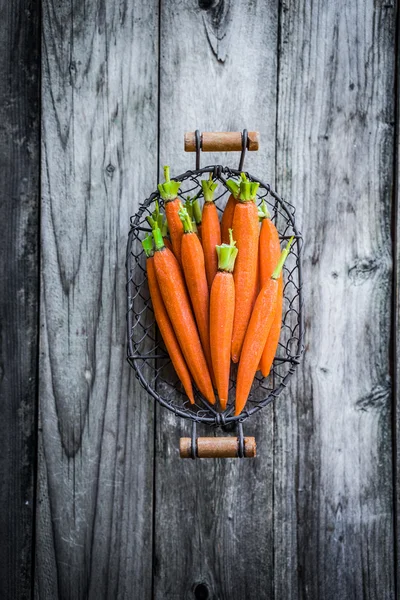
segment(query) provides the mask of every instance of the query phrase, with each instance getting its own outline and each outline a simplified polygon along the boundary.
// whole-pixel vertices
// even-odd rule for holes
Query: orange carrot
[[[213,200],[214,192],[218,184],[213,182],[211,172],[209,180],[201,180],[204,196],[204,203],[202,219],[202,242],[204,253],[208,286],[210,290],[218,268],[218,259],[216,247],[221,244],[221,233],[217,210]]]
[[[178,213],[180,202],[179,198],[177,196],[180,185],[180,182],[170,180],[169,167],[165,165],[164,170],[165,183],[157,185],[159,192],[165,203],[165,209],[170,237],[174,254],[178,261],[181,265],[181,244],[183,233],[183,227],[180,219]]]
[[[230,244],[224,244],[217,246],[218,262],[218,271],[213,281],[210,300],[210,335],[211,353],[214,372],[221,408],[225,410],[227,405],[229,384],[231,340],[232,336],[235,301],[235,288],[232,274],[236,257],[238,252],[230,229]]]
[[[174,368],[183,386],[191,404],[195,404],[193,392],[191,377],[170,320],[167,313],[160,291],[156,276],[154,265],[152,237],[149,234],[142,243],[144,249],[147,257],[147,277],[150,295],[154,313],[157,324]]]
[[[238,196],[240,191],[238,183],[233,180],[228,180],[226,184],[231,193],[225,207],[221,220],[221,237],[222,243],[229,244],[229,229],[232,228],[234,213],[238,200]]]
[[[247,180],[243,173],[240,185],[239,201],[236,206],[233,221],[233,231],[239,252],[233,275],[235,284],[236,300],[231,352],[233,362],[238,362],[243,342],[252,311],[257,281],[257,262],[259,230],[258,214],[257,207],[254,201],[259,184]]]
[[[274,224],[272,222],[265,202],[264,200],[259,209],[259,217],[262,221],[259,242],[259,262],[260,282],[261,286],[270,278],[279,259],[281,252],[280,247],[279,234]]]
[[[259,244],[259,268],[260,282],[261,288],[271,276],[280,255],[280,244],[278,231],[270,219],[270,216],[264,200],[259,210],[259,216],[262,220]],[[277,305],[275,313],[275,317],[261,358],[259,367],[264,377],[268,376],[273,362],[279,341],[281,327],[283,296],[283,277],[281,272],[278,281],[278,292]]]
[[[278,294],[278,280],[284,263],[289,252],[293,239],[292,237],[284,250],[283,250],[277,265],[274,271],[262,288],[257,298],[247,330],[243,345],[237,376],[235,406],[235,416],[239,415],[242,411],[247,401],[256,371],[268,336],[274,319],[276,309]]]
[[[198,389],[211,404],[216,403],[211,380],[192,311],[182,272],[178,262],[173,253],[164,246],[162,235],[159,229],[155,228],[153,233],[156,249],[154,256],[154,263],[157,279],[165,306],[186,362]]]
[[[283,279],[281,274],[278,280],[278,294],[275,314],[260,361],[260,369],[263,376],[267,377],[269,374],[275,357],[280,337],[282,321],[283,293]]]
[[[207,282],[203,249],[200,241],[194,232],[192,222],[186,208],[181,206],[179,213],[184,229],[184,234],[182,240],[181,250],[182,266],[197,325],[200,338],[211,378],[213,380],[213,375],[210,346],[209,321],[209,291]]]

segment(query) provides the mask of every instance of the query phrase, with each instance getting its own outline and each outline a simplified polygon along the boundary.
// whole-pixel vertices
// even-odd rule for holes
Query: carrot
[[[179,213],[184,229],[181,248],[182,266],[197,325],[200,338],[211,378],[213,381],[213,374],[211,357],[209,327],[209,291],[207,282],[203,249],[200,241],[194,232],[192,222],[186,208],[181,206]]]
[[[213,200],[214,192],[218,184],[213,181],[211,172],[208,180],[201,180],[204,196],[204,201],[202,225],[202,242],[204,253],[208,286],[210,290],[215,276],[218,269],[218,258],[216,249],[221,243],[221,233],[217,210]]]
[[[231,193],[226,204],[221,220],[221,237],[222,243],[229,243],[229,229],[232,228],[233,223],[233,219],[236,206],[239,200],[240,188],[240,183],[232,179],[226,180],[226,185]],[[241,177],[245,174],[241,174]]]
[[[259,243],[259,274],[261,287],[271,277],[274,267],[279,259],[280,253],[280,244],[278,231],[270,219],[270,216],[264,200],[259,210],[259,216],[262,220]],[[268,377],[273,362],[279,341],[281,328],[283,297],[283,277],[281,272],[278,281],[278,296],[275,317],[261,358],[259,367],[264,377]]]
[[[259,227],[257,206],[254,201],[259,184],[247,180],[243,173],[240,185],[239,201],[236,206],[233,221],[233,230],[239,251],[233,275],[235,284],[236,300],[231,352],[233,362],[238,362],[243,342],[252,311],[257,281],[257,263]]]
[[[142,242],[147,258],[146,264],[148,285],[154,313],[157,324],[174,368],[183,386],[191,404],[195,404],[193,392],[191,377],[170,320],[167,313],[160,291],[156,276],[154,264],[152,236],[148,235]]]
[[[198,389],[211,404],[216,403],[210,376],[193,315],[181,268],[174,254],[164,246],[163,239],[159,228],[154,228],[153,233],[156,250],[154,256],[154,263],[157,279],[166,309],[186,362]]]
[[[235,411],[236,416],[241,413],[247,401],[256,371],[268,336],[274,319],[277,304],[278,292],[278,280],[284,263],[289,252],[293,237],[292,237],[286,247],[282,252],[277,265],[271,276],[264,284],[257,298],[246,334],[244,341],[238,370],[236,386]]]
[[[165,211],[173,250],[174,254],[177,259],[179,264],[181,264],[181,242],[183,234],[183,227],[180,219],[178,213],[180,202],[179,198],[177,196],[180,185],[180,182],[170,180],[169,167],[165,165],[164,170],[165,183],[162,184],[158,184],[158,190],[165,203]]]
[[[233,180],[227,180],[226,184],[231,193],[226,204],[221,220],[221,237],[222,243],[229,243],[229,229],[232,228],[233,218],[235,209],[238,201],[238,197],[240,190],[238,183]]]
[[[226,409],[228,399],[231,343],[233,324],[235,301],[235,288],[232,274],[236,257],[238,252],[230,229],[230,243],[217,246],[216,250],[218,255],[218,271],[212,283],[210,301],[210,333],[211,355],[219,400],[222,410]]]
[[[173,251],[171,242],[168,237],[163,237],[164,244],[172,253]]]
[[[260,361],[259,367],[263,376],[263,377],[267,377],[269,374],[275,357],[280,337],[282,321],[283,293],[283,279],[281,274],[278,280],[278,292],[276,309],[274,318]]]
[[[272,222],[265,202],[264,200],[259,208],[259,217],[262,221],[260,232],[259,245],[259,264],[260,282],[261,286],[270,278],[280,256],[281,252],[280,247],[279,235],[275,226]]]

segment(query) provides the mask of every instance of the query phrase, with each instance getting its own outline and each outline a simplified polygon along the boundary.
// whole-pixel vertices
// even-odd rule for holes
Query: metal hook
[[[242,133],[242,149],[238,170],[242,172],[248,141],[248,133],[247,129],[244,129]]]
[[[244,442],[243,425],[241,421],[239,421],[238,424],[238,457],[240,458],[244,458]]]
[[[194,461],[197,457],[197,440],[196,425],[196,421],[193,421],[192,426],[191,445],[191,457]]]
[[[201,134],[199,130],[195,131],[196,151],[196,170],[200,170],[200,161],[201,141]]]

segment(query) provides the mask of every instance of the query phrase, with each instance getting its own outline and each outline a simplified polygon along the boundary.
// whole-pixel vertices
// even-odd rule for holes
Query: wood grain
[[[157,113],[157,51],[158,4],[96,1],[61,3],[46,0],[43,5],[42,112],[42,251],[40,406],[40,438],[37,536],[37,598],[150,598],[152,554],[153,404],[139,386],[126,362],[125,285],[125,250],[130,217],[156,177]]]
[[[256,437],[258,457],[252,460],[220,459],[201,461],[184,461],[179,458],[179,437],[190,434],[190,424],[180,421],[166,410],[157,408],[155,515],[154,597],[158,599],[207,598],[243,598],[258,600],[272,596],[273,584],[272,486],[273,435],[270,409],[266,409],[260,417],[245,423],[244,434]],[[249,154],[244,165],[253,173],[263,174],[267,180],[274,180],[276,82],[277,2],[247,2],[185,3],[175,1],[161,4],[160,125],[160,164],[170,164],[172,176],[194,167],[194,155],[183,153],[182,136],[184,131],[225,131],[260,130],[260,151]],[[240,152],[202,154],[202,164],[238,165]],[[198,436],[213,435],[213,431],[199,426]],[[250,64],[251,68],[244,86],[242,76]],[[185,35],[171,36],[170,31],[184,31]],[[235,435],[234,430],[225,435]],[[193,39],[196,49],[193,53]]]
[[[32,574],[32,535],[34,520],[34,487],[37,367],[37,354],[39,286],[38,256],[39,234],[38,206],[39,202],[39,67],[38,63],[39,39],[39,6],[37,2],[18,0],[12,3],[1,0],[0,5],[1,26],[0,31],[0,194],[2,231],[0,238],[0,279],[2,283],[0,290],[0,396],[1,408],[0,431],[0,597],[9,600],[31,598]]]
[[[275,598],[317,598],[344,600],[351,598],[395,598],[392,487],[391,385],[389,360],[392,280],[391,205],[394,117],[393,91],[394,79],[394,5],[368,2],[284,2],[280,18],[277,189],[296,206],[305,239],[304,269],[306,320],[306,355],[295,385],[290,386],[289,400],[275,404],[274,539]]]
[[[395,170],[394,184],[393,229],[394,264],[393,293],[393,351],[392,355],[393,379],[393,415],[394,419],[393,428],[395,445],[393,454],[395,463],[394,476],[395,487],[394,502],[395,530],[395,562],[397,590],[400,582],[400,332],[400,208],[400,99],[399,78],[400,62],[399,41],[400,29],[397,33],[397,52],[396,61],[397,87],[396,124],[395,141],[396,145],[394,166]]]

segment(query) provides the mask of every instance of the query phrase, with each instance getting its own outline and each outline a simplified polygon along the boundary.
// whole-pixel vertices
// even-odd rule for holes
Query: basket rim
[[[223,412],[218,412],[202,398],[205,407],[216,416],[199,416],[194,413],[186,412],[177,406],[172,405],[159,394],[147,381],[138,365],[138,361],[155,358],[151,355],[146,357],[135,355],[130,334],[130,315],[132,311],[129,303],[130,299],[129,291],[130,283],[129,262],[132,244],[132,238],[136,231],[150,231],[150,229],[141,227],[140,223],[143,213],[160,195],[158,191],[154,192],[140,204],[136,212],[130,219],[131,226],[128,237],[126,257],[127,295],[127,361],[134,368],[136,375],[142,386],[159,404],[172,412],[177,416],[197,422],[205,423],[209,425],[222,426],[242,422],[272,402],[275,398],[279,396],[286,387],[289,380],[296,370],[304,350],[304,325],[301,258],[303,237],[296,225],[294,215],[295,207],[281,198],[270,186],[257,177],[245,170],[240,170],[216,164],[197,169],[189,170],[179,175],[170,178],[172,180],[183,181],[192,177],[198,177],[205,173],[213,173],[214,178],[219,180],[226,186],[226,182],[223,175],[227,173],[234,176],[240,176],[241,171],[245,173],[249,180],[259,183],[261,188],[265,189],[280,205],[286,214],[288,223],[290,222],[297,243],[298,297],[299,308],[298,315],[298,341],[295,355],[288,360],[292,365],[277,387],[272,390],[266,397],[250,408],[246,405],[241,414],[237,416],[229,414],[233,409],[232,404]]]

